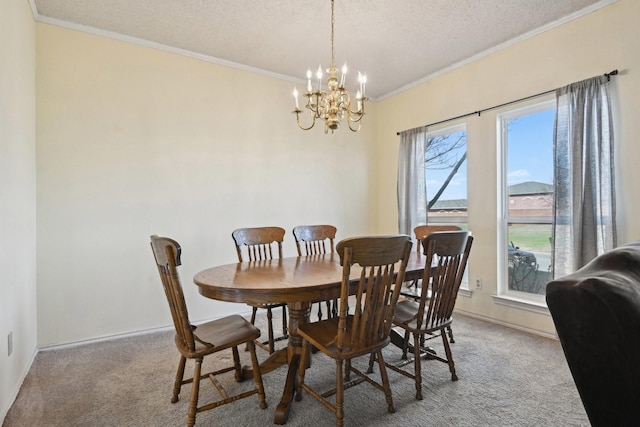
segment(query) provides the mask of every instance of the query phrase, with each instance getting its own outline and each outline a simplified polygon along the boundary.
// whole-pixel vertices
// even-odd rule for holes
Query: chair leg
[[[182,383],[184,376],[185,367],[186,363],[186,358],[183,356],[181,356],[179,364],[174,383],[172,399],[171,400],[172,403],[176,403],[179,399],[179,394],[181,389]]]
[[[406,360],[408,357],[407,350],[408,352],[409,342],[409,337],[410,335],[408,331],[405,331],[404,341],[402,350],[402,354],[401,359]],[[414,343],[414,347],[416,344],[417,343]]]
[[[449,337],[449,342],[451,343],[455,343],[451,326],[449,326],[448,325],[447,330]]]
[[[452,353],[450,347],[446,334],[443,333],[442,336],[443,343],[447,360],[448,363],[452,381],[457,381],[458,379],[457,375],[455,371],[455,365],[452,357]]]
[[[336,427],[342,427],[344,422],[344,389],[343,366],[343,361],[336,358]]]
[[[309,345],[308,341],[303,340],[302,347],[302,354],[299,361],[299,365],[297,375],[296,388],[296,392],[295,401],[301,401],[302,397],[302,385],[304,384],[304,380],[306,369],[307,364],[308,364],[307,360],[309,351],[308,347]]]
[[[242,382],[244,378],[243,378],[239,355],[237,346],[233,346],[235,347],[232,347],[232,352],[234,364],[235,372],[235,378],[236,382]],[[249,348],[249,351],[251,351],[251,348]]]
[[[282,308],[282,323],[283,337],[288,338],[288,326],[287,311],[287,307],[285,304]]]
[[[371,374],[374,372],[373,367],[374,363],[376,360],[376,358],[375,353],[371,353],[369,359],[369,364],[368,368],[366,372],[367,374]]]
[[[344,381],[350,381],[351,379],[350,375],[351,373],[351,360],[349,359],[348,358],[345,362],[345,368]]]
[[[419,345],[414,345],[414,371],[416,394],[416,400],[423,400],[421,388],[422,384],[421,367],[421,350]],[[419,342],[419,334],[414,332],[413,336],[415,344]]]
[[[267,409],[267,404],[265,398],[265,394],[262,379],[261,372],[256,353],[255,344],[252,340],[247,343],[251,357],[254,379],[258,393],[259,405],[261,409]],[[234,352],[237,353],[237,347],[234,347]]]
[[[191,396],[188,408],[187,421],[187,427],[193,427],[195,423],[197,408],[199,393],[199,385],[201,372],[202,358],[200,358],[195,360],[195,365],[193,379]]]
[[[252,307],[252,313],[250,323],[255,326],[255,322],[257,313],[257,307],[253,306],[255,307]],[[248,351],[248,345],[245,345],[245,351]]]
[[[274,336],[272,320],[272,310],[271,308],[267,308],[267,312],[268,332],[268,350],[270,354],[274,352],[275,348],[274,343]]]
[[[377,352],[378,365],[379,363],[381,377],[383,385],[385,396],[388,406],[388,412],[395,413],[389,380],[381,350]]]

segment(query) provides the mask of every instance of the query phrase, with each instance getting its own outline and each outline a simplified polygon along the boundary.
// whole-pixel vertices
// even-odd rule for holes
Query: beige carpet
[[[413,381],[393,372],[389,372],[396,413],[387,413],[383,394],[365,382],[345,392],[345,426],[589,426],[588,420],[563,355],[559,342],[530,335],[468,317],[457,316],[454,322],[455,343],[452,347],[459,381],[452,383],[447,366],[437,361],[423,362],[423,401],[415,401]],[[170,404],[172,384],[179,357],[174,345],[172,332],[156,332],[141,336],[125,338],[63,349],[40,352],[3,424],[4,427],[68,426],[180,426],[186,424],[186,407],[190,390],[184,386],[179,403]],[[279,400],[287,370],[281,368],[264,376],[269,409],[259,410],[257,398],[252,397],[197,415],[197,426],[273,426],[273,412]],[[334,415],[310,396],[306,394],[301,402],[294,402],[287,426],[335,426]],[[312,368],[308,372],[306,381],[316,386],[325,382],[329,388],[334,379],[334,363],[319,353],[314,355]],[[390,345],[385,351],[387,361],[399,360],[400,350]],[[231,374],[226,383],[230,390],[250,385],[234,383]],[[207,380],[201,392],[201,397],[208,395],[214,389]],[[432,346],[442,353],[441,343],[434,339]],[[248,353],[242,352],[244,363],[249,364]],[[266,352],[259,350],[259,358],[266,358]],[[193,365],[187,364],[188,373]]]

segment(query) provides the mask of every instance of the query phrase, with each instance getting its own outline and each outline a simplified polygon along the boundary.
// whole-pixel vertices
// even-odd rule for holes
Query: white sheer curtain
[[[616,246],[613,146],[613,133],[610,100],[606,75],[571,84],[556,91],[557,103],[554,149],[555,187],[554,222],[553,226],[554,250],[553,256],[554,276],[559,277],[575,271],[597,256]]]
[[[401,132],[401,136],[398,163],[398,186],[397,190],[398,200],[398,223],[399,233],[406,234],[413,237],[413,228],[420,224],[426,224],[426,201],[425,158],[426,128],[419,128]]]

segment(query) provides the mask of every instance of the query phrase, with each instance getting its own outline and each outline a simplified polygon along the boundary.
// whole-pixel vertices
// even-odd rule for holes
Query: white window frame
[[[507,131],[505,124],[507,120],[554,108],[556,108],[556,101],[554,95],[549,95],[517,108],[498,114],[496,118],[497,133],[497,144],[498,164],[500,169],[497,186],[498,202],[498,225],[497,266],[498,278],[497,295],[493,296],[496,303],[540,313],[549,314],[544,295],[535,295],[528,293],[508,289],[508,226],[510,222],[508,205],[509,201],[507,187],[507,150],[508,146]]]

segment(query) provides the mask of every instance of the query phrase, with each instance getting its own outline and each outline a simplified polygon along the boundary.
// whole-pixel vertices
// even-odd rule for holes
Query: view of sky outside
[[[553,138],[555,114],[555,108],[546,110],[509,120],[508,145],[508,160],[507,185],[511,185],[531,181],[553,184]]]
[[[443,169],[439,167],[433,167],[427,163],[425,174],[427,191],[427,200],[430,202],[440,189],[452,170],[453,166],[466,152],[466,142],[459,147],[450,152],[450,167]],[[465,160],[447,186],[446,190],[440,196],[437,200],[455,200],[467,198],[467,172],[466,168],[467,162]],[[459,131],[448,135],[443,142],[451,141],[452,144],[458,141],[461,137],[466,139],[466,131]],[[426,158],[429,158],[429,153],[427,153]]]
[[[555,113],[555,107],[509,120],[508,185],[531,181],[553,184],[553,137]],[[438,200],[458,200],[467,198],[467,173],[465,160]],[[451,168],[443,169],[430,167],[427,163],[426,175],[427,191],[427,199],[431,200],[435,195],[450,174]],[[452,158],[458,159],[466,152],[466,143],[463,146],[452,151]],[[447,140],[456,141],[465,134],[464,130],[449,135]]]

